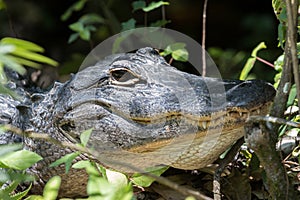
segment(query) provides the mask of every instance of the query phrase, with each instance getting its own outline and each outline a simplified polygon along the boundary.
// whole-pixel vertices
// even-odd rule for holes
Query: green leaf
[[[18,170],[24,170],[28,168],[37,162],[43,159],[42,157],[35,153],[27,150],[20,150],[18,151],[9,153],[5,155],[0,157],[0,163],[1,163],[10,168]]]
[[[153,10],[164,5],[169,5],[169,2],[161,1],[157,2],[152,2],[146,7],[145,7],[141,9],[145,12],[148,12]]]
[[[242,80],[246,80],[247,77],[249,73],[253,67],[256,61],[256,58],[251,57],[250,59],[249,57],[245,65],[244,66],[244,67],[240,75],[239,79]]]
[[[105,23],[105,19],[97,14],[93,13],[89,13],[89,14],[84,15],[81,17],[79,18],[81,19],[77,20],[83,24],[88,24],[101,23]]]
[[[50,200],[55,199],[57,198],[59,190],[61,183],[61,177],[57,176],[55,176],[51,178],[47,183],[44,188],[43,192],[43,196],[45,200],[48,199]]]
[[[19,64],[14,56],[8,55],[4,55],[0,54],[0,63],[2,63],[7,67],[13,70],[22,75],[24,75],[26,73],[26,69],[21,65]]]
[[[2,189],[1,188],[1,192],[8,193],[8,194],[14,191],[17,187],[19,183],[20,182],[14,181],[12,181],[8,186]]]
[[[85,131],[80,134],[80,139],[81,143],[85,148],[87,144],[91,134],[93,130],[93,128],[89,129]]]
[[[11,90],[7,88],[0,82],[0,93],[3,94],[9,95],[15,99],[19,99],[20,98],[18,94]],[[0,81],[2,81],[1,79]]]
[[[89,41],[90,39],[90,31],[87,29],[82,30],[84,31],[79,32],[79,34],[80,38],[86,41]]]
[[[126,176],[122,173],[115,171],[107,169],[106,170],[106,177],[109,183],[116,187],[121,188],[126,187],[128,183],[128,180]]]
[[[32,42],[20,39],[8,37],[1,39],[1,44],[10,44],[22,49],[30,51],[39,52],[44,52],[44,49],[40,46]]]
[[[1,44],[0,42],[0,54],[7,54],[13,52],[15,50],[15,46],[11,44]]]
[[[78,39],[79,35],[79,33],[75,33],[71,34],[68,40],[68,42],[69,44],[73,42],[77,39]]]
[[[262,42],[256,47],[255,47],[251,54],[251,56],[247,61],[244,67],[243,68],[239,78],[241,80],[246,80],[246,77],[247,79],[249,73],[253,67],[255,63],[257,54],[259,50],[267,48],[264,42]]]
[[[65,12],[61,17],[62,22],[63,21],[66,21],[72,14],[74,11],[78,11],[82,9],[87,1],[88,0],[78,0],[78,1],[71,5]]]
[[[103,195],[103,196],[108,194],[111,193],[113,188],[110,185],[107,180],[106,181],[103,177],[97,176],[89,176],[89,178],[87,186],[87,191],[88,195],[92,196],[97,195]]]
[[[69,28],[74,31],[76,32],[80,32],[79,33],[83,31],[84,29],[84,24],[83,23],[78,21],[78,22],[73,23],[69,25]]]
[[[21,150],[23,148],[23,144],[21,143],[16,143],[12,144],[0,145],[0,157],[8,153],[13,152],[19,150]],[[5,131],[4,129],[3,131]]]
[[[170,45],[167,46],[163,52],[163,56],[169,55],[170,54],[174,51],[181,49],[184,49],[186,45],[187,44],[183,43],[177,42],[179,43],[174,43]]]
[[[40,195],[31,195],[24,200],[46,200]]]
[[[121,32],[122,30],[122,32],[127,30],[134,29],[135,28],[136,20],[132,18],[130,19],[126,22],[121,23],[122,28]]]
[[[49,167],[54,167],[58,166],[62,164],[65,164],[65,172],[68,173],[70,168],[72,164],[72,162],[76,157],[80,155],[80,152],[72,152],[74,153],[67,154],[57,160],[49,165]]]
[[[31,67],[32,68],[39,69],[41,68],[41,64],[40,64],[36,62],[35,62],[25,59],[17,57],[15,58],[16,62],[17,62],[22,65],[25,66]]]
[[[145,175],[143,175],[139,173],[135,173],[132,177],[131,180],[133,183],[139,186],[144,187],[149,187],[155,180],[155,179]],[[146,170],[149,173],[159,176],[169,168],[168,166],[162,166],[164,167],[158,166],[160,167],[153,167]]]
[[[0,0],[0,10],[2,10],[6,9],[6,5],[4,1],[5,0]]]
[[[259,50],[264,49],[268,48],[267,47],[264,42],[260,42],[262,43],[258,43],[260,44],[256,47],[254,49],[251,54],[252,57],[256,57]]]
[[[19,192],[11,196],[9,200],[21,200],[27,195],[30,190],[32,185],[30,185],[27,189],[21,192]]]
[[[52,59],[40,54],[30,51],[23,49],[17,47],[13,53],[12,51],[12,54],[23,58],[37,62],[39,62],[51,65],[52,66],[57,66],[58,64],[57,62]]]
[[[159,20],[155,22],[150,24],[150,27],[160,27],[164,26],[172,21],[170,20]]]
[[[79,161],[73,164],[72,167],[72,168],[77,169],[85,169],[88,174],[90,175],[99,176],[99,172],[95,166],[90,162],[92,161],[86,160],[82,160],[80,161]]]
[[[294,101],[295,100],[297,96],[297,91],[296,86],[297,85],[293,84],[290,90],[289,96],[288,97],[287,106],[289,106],[293,105]]]
[[[175,60],[184,62],[188,61],[188,55],[189,55],[187,50],[185,49],[179,49],[177,50],[176,50],[172,52],[172,56]]]
[[[146,2],[143,0],[140,0],[132,2],[133,11],[131,12],[134,12],[138,10],[143,9],[145,6],[146,8]]]

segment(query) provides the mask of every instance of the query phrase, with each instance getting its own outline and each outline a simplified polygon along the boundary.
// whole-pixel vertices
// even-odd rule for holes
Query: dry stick
[[[277,124],[270,124],[270,131],[264,126],[260,126],[260,129],[254,128],[252,123],[252,129],[251,126],[246,126],[246,141],[255,152],[264,168],[266,173],[266,184],[270,194],[274,199],[293,199],[294,193],[293,188],[289,186],[289,181],[287,176],[286,171],[281,161],[282,160],[279,152],[276,151],[277,131],[278,133],[279,125]],[[292,83],[292,58],[290,49],[288,44],[291,40],[287,39],[285,47],[284,52],[284,62],[283,69],[280,81],[274,101],[273,105],[269,114],[274,117],[281,118],[283,117],[286,108],[286,104]],[[288,30],[287,34],[287,38],[290,33]],[[287,14],[288,18],[291,15]]]
[[[247,122],[270,122],[275,124],[291,126],[291,127],[300,128],[300,123],[295,122],[286,120],[281,118],[270,116],[250,116],[247,120]]]
[[[287,36],[287,41],[286,46],[287,44],[290,48],[292,60],[293,71],[294,79],[296,86],[297,90],[298,106],[300,109],[300,81],[298,64],[297,51],[297,16],[298,6],[299,1],[297,0],[286,0],[286,6],[288,23],[287,28],[288,33]]]
[[[160,177],[135,167],[133,165],[126,163],[121,162],[114,160],[105,160],[102,155],[101,157],[101,152],[99,153],[94,151],[92,152],[87,148],[77,144],[75,144],[68,142],[64,142],[57,140],[53,138],[47,134],[38,133],[30,131],[24,131],[18,128],[8,124],[1,126],[4,130],[13,132],[14,133],[23,137],[24,136],[30,138],[49,142],[58,146],[65,148],[67,148],[91,155],[94,159],[97,159],[100,163],[102,159],[102,161],[115,165],[121,165],[127,168],[129,168],[143,175],[153,178],[157,182],[183,194],[184,195],[197,197],[195,198],[199,199],[208,200],[212,200],[211,198],[197,191],[186,188],[179,185],[163,177]]]
[[[203,11],[202,28],[202,76],[205,77],[206,75],[206,64],[205,49],[205,45],[206,29],[206,18],[207,2],[209,0],[205,0],[204,3],[203,7]]]

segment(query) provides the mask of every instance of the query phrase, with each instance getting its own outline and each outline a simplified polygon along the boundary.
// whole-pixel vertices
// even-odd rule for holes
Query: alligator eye
[[[111,76],[111,82],[112,84],[121,85],[132,85],[138,82],[139,80],[139,79],[138,75],[137,75],[125,68],[118,68],[114,69],[113,68],[110,72]]]

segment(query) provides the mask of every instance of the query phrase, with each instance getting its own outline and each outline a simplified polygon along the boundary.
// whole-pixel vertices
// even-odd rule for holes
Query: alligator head
[[[179,71],[171,66],[152,48],[143,48],[134,53],[120,54],[109,58],[79,72],[68,82],[64,84],[58,84],[46,95],[44,99],[33,104],[31,121],[35,131],[48,133],[55,138],[75,143],[79,142],[80,132],[92,128],[92,133],[88,144],[90,148],[100,153],[104,158],[98,161],[110,167],[126,171],[132,171],[128,164],[141,169],[158,165],[167,165],[182,169],[197,169],[213,162],[224,151],[244,134],[243,125],[249,115],[265,115],[275,94],[274,88],[269,84],[263,81],[255,80],[250,81],[224,80],[212,78],[205,78]],[[61,148],[51,144],[42,144],[36,140],[30,148],[43,156],[44,160],[35,167],[35,171],[44,171],[38,176],[43,177],[47,172],[45,165],[72,150]],[[72,179],[77,176],[68,175],[63,179]],[[122,163],[127,163],[123,167]]]

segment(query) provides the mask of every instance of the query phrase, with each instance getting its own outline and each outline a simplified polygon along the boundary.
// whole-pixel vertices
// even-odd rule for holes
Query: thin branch
[[[202,25],[202,76],[205,77],[206,75],[206,60],[205,47],[206,31],[206,16],[207,4],[208,0],[204,0],[203,10]]]
[[[122,162],[120,162],[116,160],[106,159],[101,156],[101,152],[96,152],[89,149],[80,145],[68,142],[63,142],[55,139],[48,135],[48,134],[32,132],[33,131],[24,131],[14,126],[7,124],[5,125],[1,125],[1,129],[2,128],[6,131],[10,131],[14,133],[23,137],[23,136],[34,139],[45,141],[54,144],[63,148],[68,148],[76,151],[80,151],[81,153],[85,153],[92,156],[92,158],[97,160],[101,162],[109,163],[113,165],[121,165],[127,168],[129,168],[143,175],[153,178],[157,182],[168,187],[181,193],[188,196],[193,196],[199,199],[209,200],[213,200],[212,199],[203,194],[200,193],[200,192],[183,187],[163,177],[157,176],[155,175],[140,169],[130,164]]]
[[[291,54],[293,70],[294,79],[296,86],[297,90],[298,106],[299,108],[300,106],[300,79],[298,63],[297,52],[297,20],[298,22],[297,16],[298,6],[299,1],[297,0],[286,0],[287,17],[288,21],[287,28],[287,40],[286,45],[288,45]]]
[[[300,128],[300,123],[295,122],[286,120],[281,118],[270,116],[250,116],[247,120],[247,122],[268,122],[276,124],[285,125],[292,126],[290,127]]]
[[[256,59],[261,62],[273,68],[274,68],[274,64],[273,64],[269,62],[264,59],[260,58],[261,57],[256,56]]]

